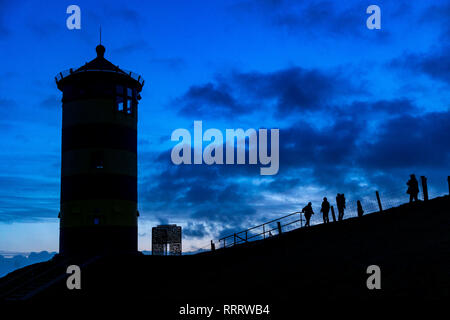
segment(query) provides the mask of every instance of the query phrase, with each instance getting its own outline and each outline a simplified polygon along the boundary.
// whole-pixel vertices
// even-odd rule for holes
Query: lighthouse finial
[[[104,56],[105,51],[105,47],[101,44],[101,26],[100,24],[99,33],[99,37],[100,41],[99,46],[98,44],[96,48],[97,56],[98,57],[103,58]]]

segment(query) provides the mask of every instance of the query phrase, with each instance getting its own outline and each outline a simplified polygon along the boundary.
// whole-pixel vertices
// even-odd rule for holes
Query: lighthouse
[[[80,68],[61,72],[55,78],[58,89],[62,92],[62,125],[60,218],[60,232],[59,253],[64,255],[116,252],[137,252],[137,220],[139,214],[137,208],[137,127],[138,103],[144,82],[141,76],[122,69],[105,59],[105,47],[101,44],[96,47],[97,57]]]

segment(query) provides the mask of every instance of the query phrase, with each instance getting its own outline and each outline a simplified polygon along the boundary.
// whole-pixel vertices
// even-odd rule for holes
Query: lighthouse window
[[[117,95],[116,98],[116,109],[119,111],[123,111],[124,109],[124,102],[123,102],[124,100],[122,95]]]
[[[132,114],[132,104],[130,99],[129,103],[127,103],[126,113],[128,114]]]
[[[116,109],[117,111],[125,113],[125,114],[134,115],[137,103],[136,96],[136,90],[132,88],[122,87],[124,86],[118,85],[116,87]]]
[[[127,104],[126,113],[128,114],[132,114],[133,112],[133,102],[134,90],[132,88],[128,88],[126,89],[127,95]]]
[[[116,88],[116,110],[119,111],[123,112],[126,108],[126,99],[124,99],[124,87],[120,85],[117,85]]]
[[[94,225],[99,225],[100,223],[100,218],[96,217],[94,217]]]

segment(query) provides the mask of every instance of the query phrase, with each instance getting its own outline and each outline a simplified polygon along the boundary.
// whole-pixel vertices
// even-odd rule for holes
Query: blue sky
[[[427,176],[432,195],[444,194],[450,161],[450,56],[450,4],[445,1],[297,1],[275,0],[207,1],[0,1],[0,248],[7,251],[56,251],[58,247],[58,228],[61,127],[61,97],[53,78],[60,71],[81,66],[94,58],[101,24],[106,58],[121,67],[143,75],[145,83],[139,108],[139,249],[150,249],[151,226],[165,222],[181,224],[184,228],[185,251],[207,245],[210,239],[300,209],[310,200],[317,208],[322,197],[334,198],[337,192],[345,192],[348,199],[368,199],[378,189],[391,201],[406,201],[404,185],[410,173]],[[175,166],[170,161],[171,132],[179,127],[193,130],[193,120],[202,120],[204,128],[280,128],[280,170],[277,176],[260,177],[259,166]],[[67,30],[66,25],[66,7],[76,3],[81,9],[81,30]],[[376,3],[381,9],[381,30],[366,29],[366,7]]]

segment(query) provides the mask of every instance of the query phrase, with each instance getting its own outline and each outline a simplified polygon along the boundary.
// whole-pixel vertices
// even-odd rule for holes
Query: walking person
[[[364,213],[364,211],[361,204],[360,200],[357,200],[357,211],[358,217],[362,217]]]
[[[337,194],[336,200],[336,204],[338,208],[338,221],[339,221],[343,220],[344,212],[346,205],[345,195],[343,194]]]
[[[407,192],[410,196],[410,198],[409,202],[418,201],[418,199],[419,187],[418,182],[414,174],[411,174],[407,184],[408,187]]]
[[[306,221],[305,226],[305,227],[310,226],[310,221],[311,217],[314,213],[312,208],[312,204],[310,201],[307,206],[306,206],[302,209],[302,213],[304,213]]]
[[[323,213],[323,220],[324,224],[329,223],[329,216],[330,204],[327,199],[328,198],[324,197],[323,200],[321,208],[321,212]]]

